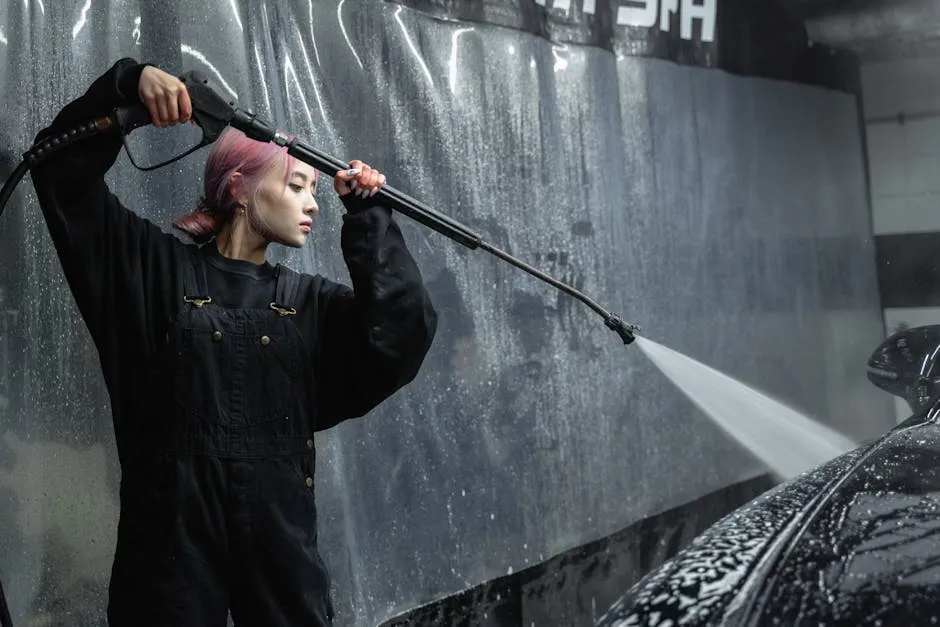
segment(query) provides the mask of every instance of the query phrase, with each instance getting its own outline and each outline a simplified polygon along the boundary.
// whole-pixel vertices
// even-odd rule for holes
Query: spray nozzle
[[[626,346],[634,342],[636,338],[636,334],[641,328],[633,323],[625,323],[620,317],[615,314],[610,314],[605,321],[606,326],[618,333]]]

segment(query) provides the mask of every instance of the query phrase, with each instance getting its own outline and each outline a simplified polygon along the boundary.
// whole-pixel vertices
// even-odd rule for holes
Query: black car
[[[901,626],[940,625],[940,364],[940,329],[940,325],[914,328],[890,336],[873,354],[868,363],[868,379],[886,391],[906,399],[915,414],[871,444],[864,445],[771,490],[717,522],[672,559],[640,580],[597,622],[597,626],[754,626],[792,625]]]

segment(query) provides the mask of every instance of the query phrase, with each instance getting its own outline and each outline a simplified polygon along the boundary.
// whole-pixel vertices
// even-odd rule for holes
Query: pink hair
[[[284,164],[284,181],[286,186],[296,159],[287,154],[287,149],[272,143],[259,142],[249,138],[241,131],[230,127],[225,129],[213,145],[206,162],[203,181],[204,195],[194,212],[175,218],[173,226],[187,233],[198,242],[207,241],[219,233],[224,225],[232,220],[242,198],[250,198],[247,210],[249,214],[249,225],[264,224],[257,211],[257,200],[262,180],[277,166]],[[237,172],[242,175],[237,185],[233,185],[233,175]]]

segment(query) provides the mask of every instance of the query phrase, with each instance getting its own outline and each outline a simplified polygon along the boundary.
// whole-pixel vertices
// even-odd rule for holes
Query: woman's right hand
[[[186,88],[183,82],[176,77],[153,66],[146,66],[141,73],[138,90],[140,99],[149,111],[153,125],[162,128],[189,121],[192,114],[192,105]]]

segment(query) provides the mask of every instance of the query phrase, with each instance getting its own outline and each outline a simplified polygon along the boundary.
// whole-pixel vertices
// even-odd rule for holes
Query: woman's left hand
[[[353,191],[362,198],[374,195],[386,183],[386,176],[359,160],[353,160],[348,163],[350,168],[359,170],[358,174],[349,174],[341,169],[334,177],[334,189],[341,198]]]

